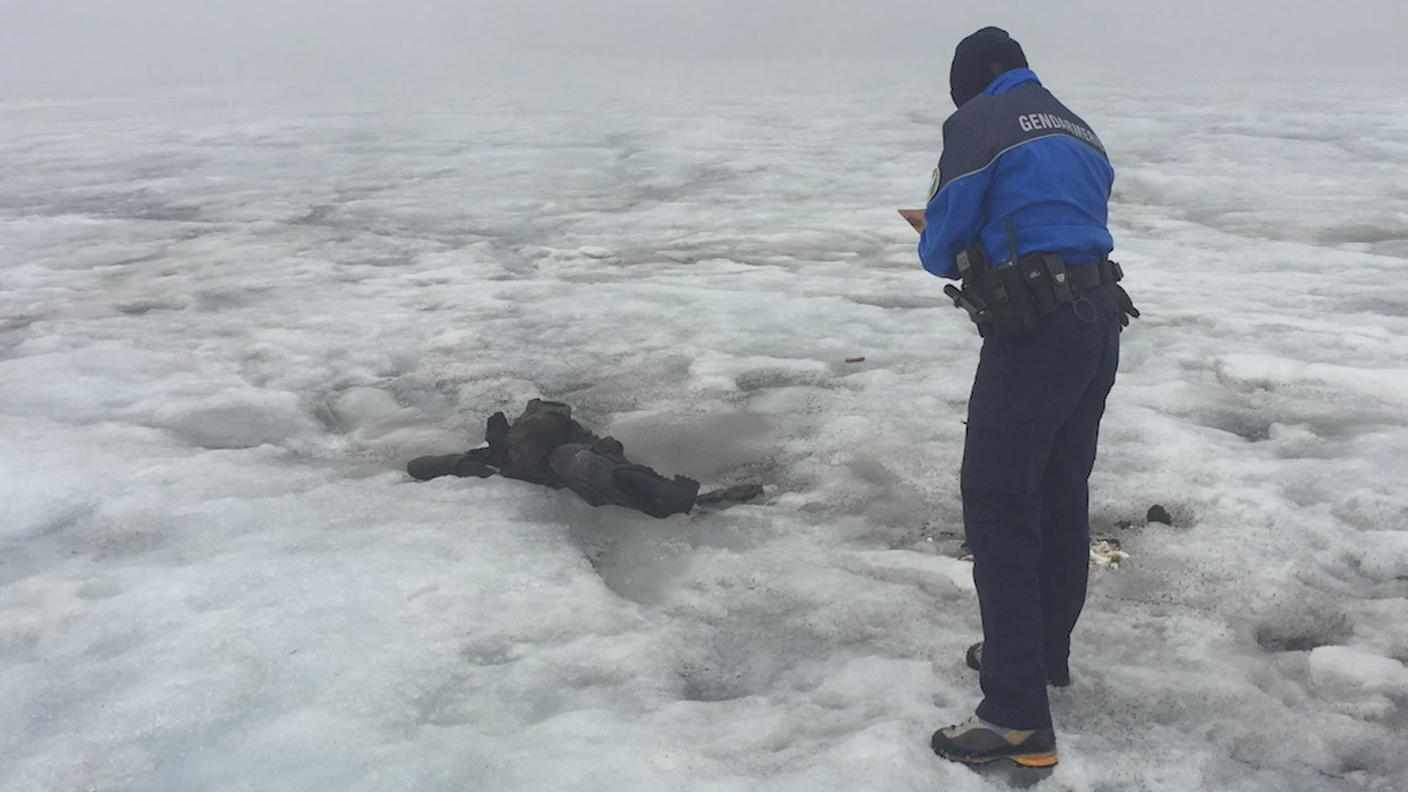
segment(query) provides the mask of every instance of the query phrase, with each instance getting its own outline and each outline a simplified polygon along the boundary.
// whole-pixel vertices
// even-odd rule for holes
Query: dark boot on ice
[[[693,508],[700,485],[697,481],[683,476],[676,476],[672,479],[665,478],[652,469],[638,465],[624,465],[616,468],[613,478],[617,488],[627,496],[628,502],[624,504],[657,518],[662,518],[679,513],[687,513]]]
[[[1002,759],[1007,759],[1023,767],[1048,768],[1058,764],[1055,735],[1052,729],[1021,730],[1004,728],[973,716],[964,722],[938,730],[932,735],[931,746],[937,755],[952,761],[978,765]]]

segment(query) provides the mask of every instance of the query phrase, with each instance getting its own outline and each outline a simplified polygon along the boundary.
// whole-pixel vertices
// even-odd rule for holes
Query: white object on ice
[[[1104,569],[1116,569],[1130,558],[1129,554],[1107,540],[1096,540],[1091,542],[1089,566],[1092,571]]]

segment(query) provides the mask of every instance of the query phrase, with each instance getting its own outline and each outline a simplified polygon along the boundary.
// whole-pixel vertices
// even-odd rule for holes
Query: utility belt
[[[1067,264],[1061,255],[1050,253],[1031,253],[995,267],[990,265],[980,242],[957,255],[957,264],[963,288],[947,285],[944,290],[956,306],[965,309],[983,337],[1013,338],[1028,335],[1036,329],[1039,322],[1070,306],[1085,322],[1096,320],[1096,307],[1079,295],[1081,290],[1109,287],[1117,298],[1122,326],[1127,326],[1130,318],[1141,314],[1119,282],[1124,276],[1120,264],[1104,258],[1093,264]]]

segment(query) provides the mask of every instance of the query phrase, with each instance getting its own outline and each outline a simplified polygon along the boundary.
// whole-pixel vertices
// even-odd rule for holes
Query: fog
[[[875,0],[866,3],[786,0],[761,3],[742,0],[543,0],[535,3],[498,0],[212,0],[196,3],[189,0],[2,0],[0,9],[0,95],[109,94],[185,85],[303,83],[333,87],[372,84],[457,85],[494,75],[551,73],[579,60],[643,60],[665,71],[677,65],[708,70],[725,62],[767,74],[779,64],[821,64],[867,74],[882,74],[885,63],[904,62],[910,76],[931,66],[939,79],[960,36],[989,23],[1004,26],[1025,45],[1034,66],[1043,74],[1099,82],[1154,81],[1173,84],[1275,79],[1361,80],[1408,66],[1401,38],[1408,25],[1408,9],[1389,0],[1355,0],[1332,4],[1306,0],[1260,0],[1236,4],[1207,0],[1152,4],[1076,0],[1054,4],[1026,0],[997,4]]]

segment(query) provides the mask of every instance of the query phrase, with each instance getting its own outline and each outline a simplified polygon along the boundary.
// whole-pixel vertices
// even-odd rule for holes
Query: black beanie
[[[997,76],[1009,70],[1028,66],[1023,50],[1017,41],[1011,38],[1006,31],[996,27],[986,27],[963,39],[957,46],[952,64],[950,77],[951,93],[955,105],[960,106],[982,93]]]

